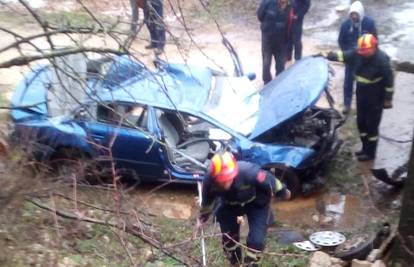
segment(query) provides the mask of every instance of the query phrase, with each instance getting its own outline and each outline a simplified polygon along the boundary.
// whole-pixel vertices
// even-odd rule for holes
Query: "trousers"
[[[163,49],[165,45],[166,40],[166,36],[165,27],[163,21],[163,5],[162,0],[147,0],[145,5],[144,12],[144,20],[147,27],[150,33],[151,45],[156,48]]]
[[[275,61],[276,71],[276,75],[280,74],[285,68],[285,64],[287,59],[287,55],[288,45],[283,38],[273,35],[266,34],[262,32],[262,74],[263,82],[266,84],[272,80],[271,68],[272,62],[272,58],[274,58],[276,62]]]
[[[384,100],[383,93],[384,89],[380,86],[376,86],[363,87],[357,86],[356,94],[357,106],[357,124],[362,144],[362,149],[365,154],[373,158],[375,158],[376,151],[378,140],[380,122],[382,117]]]
[[[247,247],[254,250],[247,250],[246,255],[244,259],[244,263],[256,263],[260,261],[259,252],[263,251],[265,246],[265,240],[269,223],[269,219],[273,217],[269,205],[262,206],[252,203],[242,207],[237,207],[224,204],[218,209],[216,215],[223,235],[222,242],[224,251],[231,264],[238,264],[243,263],[241,247],[236,243],[240,241],[240,226],[237,222],[237,217],[239,216],[246,215],[248,220],[249,230],[247,241]]]

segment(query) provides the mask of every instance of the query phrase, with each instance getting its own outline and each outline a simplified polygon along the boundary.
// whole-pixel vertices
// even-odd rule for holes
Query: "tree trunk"
[[[414,143],[413,141],[410,159],[408,169],[408,177],[404,187],[402,205],[398,230],[396,238],[394,245],[392,249],[390,266],[395,267],[399,267],[414,266]]]

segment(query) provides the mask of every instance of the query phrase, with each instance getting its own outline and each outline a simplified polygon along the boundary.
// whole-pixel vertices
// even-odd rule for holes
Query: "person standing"
[[[330,52],[327,56],[328,60],[350,63],[354,66],[356,84],[357,118],[357,124],[362,144],[362,149],[355,153],[359,161],[367,161],[375,159],[379,132],[379,127],[382,115],[383,109],[387,109],[392,108],[393,85],[394,79],[389,57],[383,51],[378,48],[377,38],[371,34],[364,34],[357,40],[357,49],[348,51]]]
[[[163,20],[163,0],[145,0],[144,9],[144,20],[146,24],[150,34],[150,44],[145,47],[147,49],[156,49],[157,54],[163,52],[165,46],[166,38],[165,26]]]
[[[293,33],[293,43],[290,49],[294,50],[294,57],[295,61],[301,59],[302,57],[302,42],[303,24],[304,18],[307,12],[309,11],[311,3],[311,0],[294,0],[294,10],[295,16],[294,14]],[[290,58],[292,55],[292,51],[290,51]]]
[[[211,161],[210,168],[203,182],[202,193],[202,203],[199,218],[199,228],[207,221],[215,206],[215,200],[220,199],[220,204],[216,213],[217,221],[219,222],[222,234],[222,243],[225,254],[232,265],[237,266],[243,263],[247,266],[258,266],[260,259],[260,253],[264,250],[267,228],[272,218],[272,214],[270,205],[273,195],[285,199],[289,199],[291,194],[289,190],[276,178],[269,172],[261,169],[258,165],[249,162],[241,161],[236,161],[233,155],[227,151],[223,153],[214,155]],[[240,239],[240,233],[239,216],[247,215],[249,226],[249,233],[247,239],[247,249],[244,261],[242,258],[242,251],[239,243]]]
[[[355,1],[351,6],[349,12],[349,17],[343,22],[341,26],[340,31],[338,38],[338,44],[342,51],[346,51],[354,49],[357,47],[357,41],[359,37],[366,33],[372,34],[377,38],[377,31],[374,20],[364,14],[364,7],[360,1]],[[355,66],[348,62],[345,66],[345,75],[343,88],[344,104],[343,114],[346,115],[350,112],[351,108],[353,92],[353,86],[354,82],[353,73]]]
[[[126,44],[127,48],[131,45],[137,34],[138,29],[139,9],[141,7],[144,11],[144,21],[147,27],[150,34],[150,44],[145,47],[147,49],[156,49],[156,53],[159,54],[163,52],[165,45],[166,35],[165,30],[165,26],[163,22],[163,0],[130,0],[130,4],[132,12],[130,35]]]
[[[289,43],[291,43],[293,22],[294,16],[293,9],[288,0],[262,0],[257,11],[257,17],[261,24],[262,48],[262,70],[263,68],[262,77],[265,84],[266,84],[272,80],[271,68],[272,62],[272,57],[274,57],[276,62],[276,76],[284,70],[289,47]]]

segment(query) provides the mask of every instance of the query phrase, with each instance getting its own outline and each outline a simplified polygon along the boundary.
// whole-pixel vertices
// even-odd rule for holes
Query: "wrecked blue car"
[[[341,122],[341,116],[333,107],[333,102],[328,91],[329,70],[325,59],[318,57],[308,57],[298,62],[260,90],[254,88],[251,81],[245,76],[227,76],[210,68],[158,62],[156,71],[150,70],[140,63],[127,56],[119,56],[108,59],[91,61],[84,67],[77,68],[78,73],[84,73],[76,79],[65,78],[63,72],[49,65],[37,67],[29,73],[15,91],[12,101],[11,117],[14,124],[14,139],[39,160],[52,162],[58,160],[92,160],[96,168],[131,174],[137,180],[194,182],[203,178],[206,163],[214,153],[224,150],[231,150],[238,159],[254,162],[272,171],[287,183],[294,193],[300,193],[321,176],[324,164],[336,153],[340,143],[335,133]],[[67,164],[59,163],[55,167],[62,168]]]

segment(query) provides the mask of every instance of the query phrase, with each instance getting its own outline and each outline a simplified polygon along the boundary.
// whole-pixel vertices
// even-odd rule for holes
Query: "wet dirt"
[[[300,198],[287,202],[277,202],[272,207],[279,222],[294,227],[318,230],[323,229],[348,230],[357,229],[371,222],[380,215],[371,207],[372,203],[361,196],[347,195],[329,192],[310,198]],[[233,66],[227,51],[221,43],[221,37],[214,24],[210,24],[191,32],[191,38],[179,27],[173,31],[174,35],[183,39],[183,44],[178,47],[170,40],[163,57],[170,62],[185,62],[189,64],[203,65],[207,64],[213,68],[223,69],[229,73],[233,73]],[[197,192],[195,186],[181,185],[170,185],[162,188],[153,193],[154,185],[143,185],[132,192],[131,203],[146,210],[155,215],[173,219],[183,220],[194,219],[198,209],[195,199]],[[305,23],[304,54],[309,55],[318,53],[323,48],[332,48],[336,46],[337,29],[344,14],[337,13],[335,9],[336,5],[346,5],[348,1],[314,1],[311,13],[307,18]],[[396,78],[396,85],[395,108],[389,111],[384,112],[384,118],[381,127],[381,133],[390,137],[401,139],[406,139],[412,136],[414,106],[413,75],[399,73]],[[229,24],[223,25],[223,30],[238,52],[246,73],[253,72],[257,73],[257,78],[254,82],[258,89],[262,87],[261,77],[261,62],[259,25],[255,20],[241,31],[236,24]],[[407,160],[410,144],[381,143],[379,150],[379,162],[383,162],[383,166],[395,166]],[[19,68],[13,68],[9,70],[1,70],[0,75],[2,81],[0,85],[0,93],[10,99],[10,92],[20,80],[25,69]],[[336,101],[336,105],[340,108],[342,101],[342,90],[343,66],[336,64],[331,64],[337,73],[333,79],[332,93]],[[145,42],[139,40],[134,43],[133,48],[144,62],[150,64],[154,57],[152,53],[144,50]],[[66,37],[56,37],[55,41],[60,45],[64,46],[67,41]],[[369,176],[370,165],[361,165],[361,172]],[[101,45],[102,40],[98,38],[89,40],[89,45]],[[405,5],[409,1],[398,1],[392,10]],[[47,43],[43,40],[38,43],[38,46],[47,48]],[[382,21],[395,15],[389,14],[380,19]],[[400,28],[406,30],[404,22]],[[198,43],[197,47],[190,39]]]
[[[372,222],[372,218],[379,215],[367,202],[367,200],[355,195],[346,195],[338,193],[327,193],[308,198],[299,198],[289,201],[274,201],[272,205],[272,210],[276,213],[276,222],[293,227],[304,229],[333,229],[345,231],[349,231],[352,229],[365,226],[368,222]],[[198,207],[196,202],[197,192],[196,186],[190,185],[169,185],[152,192],[157,186],[145,184],[132,191],[129,200],[130,204],[138,208],[145,208],[146,211],[156,216],[162,216],[171,219],[185,220],[190,219],[195,220],[198,212]]]
[[[411,49],[414,43],[413,39],[411,35],[414,30],[414,17],[409,15],[413,13],[414,3],[408,0],[386,0],[382,1],[370,0],[364,0],[363,4],[365,8],[365,13],[374,19],[376,22],[381,47],[390,54],[392,58],[405,61],[414,61],[414,53]],[[313,1],[311,10],[306,18],[305,27],[305,35],[320,41],[318,46],[332,48],[337,46],[337,34],[341,23],[347,16],[350,0],[330,0],[326,1]]]
[[[134,206],[145,209],[147,212],[156,216],[162,216],[171,219],[186,220],[197,214],[198,208],[196,201],[197,191],[196,187],[191,185],[186,185],[172,184],[161,188],[152,193],[154,189],[154,185],[145,184],[140,186],[134,191],[129,200]]]
[[[363,226],[372,221],[372,216],[378,216],[365,202],[360,196],[346,195],[335,193],[328,193],[309,198],[300,198],[285,202],[279,202],[273,205],[277,215],[277,220],[289,226],[295,226],[304,229],[316,229],[347,231]]]

